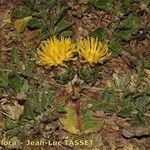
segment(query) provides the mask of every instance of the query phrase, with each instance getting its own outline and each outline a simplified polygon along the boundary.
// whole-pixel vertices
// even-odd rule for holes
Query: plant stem
[[[80,106],[81,102],[82,101],[78,100],[76,101],[75,102],[75,109],[77,116],[77,127],[79,130],[80,132],[81,130],[81,117],[80,119],[81,115],[81,111]]]
[[[104,88],[96,87],[84,86],[86,87],[82,87],[82,89],[88,89],[98,91],[104,91],[106,89]],[[124,92],[124,90],[122,89],[116,88],[115,90],[113,87],[113,91],[118,92]]]

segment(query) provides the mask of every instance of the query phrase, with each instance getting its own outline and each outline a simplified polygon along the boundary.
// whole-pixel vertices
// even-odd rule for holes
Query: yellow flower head
[[[105,44],[99,41],[98,38],[92,38],[94,37],[90,38],[88,37],[85,39],[80,39],[78,43],[77,42],[77,47],[80,58],[81,57],[85,59],[85,62],[87,62],[91,65],[95,64],[99,62],[99,63],[103,63],[103,61],[107,59],[110,55],[109,53],[108,55],[108,48],[107,44]]]
[[[55,37],[54,37],[42,42],[37,50],[37,63],[40,65],[47,67],[56,66],[61,65],[59,66],[64,66],[64,62],[67,61],[71,60],[73,56],[73,54],[75,47],[72,43],[70,38],[64,38],[58,39]]]

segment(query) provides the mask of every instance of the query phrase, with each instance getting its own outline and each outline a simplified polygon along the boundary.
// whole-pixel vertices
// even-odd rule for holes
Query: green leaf
[[[13,128],[11,131],[10,129],[7,136],[11,137],[10,138],[15,136],[19,134],[20,130],[20,128],[18,127]]]
[[[137,84],[137,86],[140,84],[144,76],[144,67],[142,63],[140,61],[137,66],[136,67],[136,68],[138,72],[138,80],[136,84]]]
[[[39,0],[41,1],[34,0],[36,1],[32,2],[33,7],[32,8],[38,12],[42,14],[44,11],[44,13],[47,12],[48,12],[48,11],[56,2],[56,0]]]
[[[122,78],[120,81],[120,85],[122,88],[126,88],[130,82],[131,80],[131,74],[127,73],[129,74],[127,74],[123,77]]]
[[[141,118],[141,116],[137,115],[132,119],[131,124],[136,126],[143,125],[144,122],[143,121]]]
[[[141,60],[144,67],[145,68],[150,69],[150,61],[145,59],[145,58],[141,56]]]
[[[41,2],[35,1],[35,2],[32,8],[34,8],[32,9],[42,14],[43,12],[47,12],[48,11],[48,7],[45,5],[41,4]]]
[[[111,53],[111,57],[117,57],[118,55],[118,53],[113,50],[109,49],[108,52]]]
[[[65,110],[66,102],[64,101],[60,101],[62,102],[57,103],[56,109],[57,107],[58,112],[62,113],[63,112],[64,114]],[[55,104],[54,103],[54,105],[55,105]]]
[[[8,82],[9,84],[17,93],[20,92],[21,86],[21,81],[20,76],[15,73],[10,73],[8,76]]]
[[[41,30],[40,28],[40,31],[38,33],[39,37],[44,40],[45,40],[51,36],[53,36],[53,33],[49,32],[49,29],[45,26],[43,26]]]
[[[42,99],[41,104],[44,109],[45,109],[52,103],[53,97],[51,93],[45,94],[48,92],[43,91],[42,94]]]
[[[114,52],[118,54],[117,55],[120,54],[119,55],[123,52],[123,47],[117,40],[113,38],[113,40],[112,38],[109,44],[109,47],[110,51],[114,57],[115,56],[117,56],[115,55],[114,54]]]
[[[130,117],[131,115],[132,110],[132,106],[128,106],[127,108],[126,106],[119,112],[119,116],[124,117]]]
[[[131,74],[129,73],[123,76],[118,76],[118,75],[114,73],[113,76],[114,79],[113,80],[116,87],[120,88],[125,90],[129,83],[130,83],[131,79]]]
[[[81,78],[85,83],[89,83],[89,82],[93,84],[96,82],[98,74],[98,68],[97,67],[91,68],[87,65],[81,65],[78,69],[78,73],[77,71],[79,78]]]
[[[13,121],[9,120],[5,123],[4,128],[4,130],[8,130],[13,129],[17,126],[16,125]]]
[[[29,122],[29,121],[24,114],[21,116],[20,115],[19,121],[19,125],[23,125]]]
[[[32,105],[31,106],[30,102],[27,102],[24,107],[23,116],[23,118],[31,119],[33,117],[34,113],[34,109]]]
[[[25,50],[23,57],[23,59],[22,60],[25,67],[25,69],[23,71],[28,75],[32,76],[32,73],[33,69],[32,71],[33,66],[30,61],[31,55],[31,54],[26,51]]]
[[[119,103],[118,103],[116,98],[114,99],[113,97],[112,100],[110,103],[107,104],[106,102],[107,107],[106,108],[107,113],[108,112],[115,113],[116,112],[117,113],[119,105]]]
[[[112,0],[104,0],[106,1],[102,0],[93,0],[92,3],[92,5],[93,3],[95,7],[96,5],[96,7],[104,10],[109,12],[113,12],[114,10],[114,6],[112,2]]]
[[[96,110],[106,110],[107,106],[107,103],[104,101],[99,101],[92,99],[93,100],[88,100],[88,102],[87,103],[91,110],[95,111]]]
[[[48,7],[46,8],[51,8],[56,2],[56,0],[46,0],[45,5]]]
[[[54,35],[58,35],[58,34],[72,25],[71,23],[65,20],[60,20],[62,21],[58,22],[54,28]]]
[[[17,64],[19,64],[19,62],[18,49],[14,47],[11,49],[11,59]]]
[[[105,102],[100,102],[95,105],[95,107],[91,110],[95,109],[93,110],[103,110],[107,111],[107,106],[109,105]]]
[[[63,31],[58,35],[61,37],[68,37],[72,36],[73,32],[72,34],[72,31]]]
[[[133,0],[123,0],[123,4],[127,7],[129,7],[131,4]]]
[[[17,8],[14,13],[14,17],[16,17],[18,19],[24,18],[31,15],[31,12],[29,8],[25,7],[19,7],[21,8]]]
[[[106,29],[100,27],[98,28],[90,34],[93,35],[91,36],[97,37],[101,40],[103,40],[105,38],[106,30]]]
[[[115,37],[121,40],[126,40],[127,41],[132,39],[132,34],[130,30],[120,30],[122,31],[118,31],[115,33]]]
[[[140,29],[141,25],[141,23],[138,17],[133,15],[133,14],[130,13],[127,18],[120,22],[120,23],[117,27],[117,28],[130,29],[130,31],[133,35],[134,34]]]
[[[146,111],[147,106],[150,104],[150,96],[145,95],[141,97],[139,97],[136,101],[136,107],[143,115]]]
[[[27,93],[29,89],[29,85],[28,80],[24,80],[24,82],[21,88],[21,92],[22,91],[25,93]]]
[[[83,65],[81,66],[80,66],[78,70],[78,74],[79,78],[80,78],[86,83],[88,83],[91,78],[90,73],[90,68],[88,66],[84,65]]]
[[[52,26],[54,26],[58,21],[61,17],[63,13],[62,12],[59,8],[53,16],[52,15],[50,19],[51,19]]]
[[[122,117],[130,117],[131,115],[131,114],[133,107],[131,101],[132,97],[131,96],[127,96],[129,97],[126,97],[121,105],[122,105],[122,108],[120,112],[117,113]]]
[[[113,93],[114,95],[114,91],[109,91],[111,90],[106,88],[104,91],[102,91],[101,95],[100,93],[100,98],[106,102],[110,102],[112,100],[112,96],[114,96]]]
[[[100,98],[102,101],[96,104],[96,108],[99,109],[105,110],[106,112],[110,112],[114,113],[115,112],[117,113],[119,105],[117,96],[115,92],[114,90],[113,92],[113,89],[106,88],[100,95]]]
[[[124,100],[122,101],[124,102],[120,103],[121,111],[118,112],[118,115],[122,117],[130,117],[133,110],[134,110],[134,106],[132,102],[131,103],[132,99],[132,95],[131,95],[127,92],[128,93],[124,93],[124,95],[120,98]]]
[[[28,27],[33,28],[38,28],[42,27],[43,24],[41,20],[34,18],[30,20],[29,19],[28,25],[27,23]]]
[[[83,134],[87,134],[100,131],[102,129],[103,123],[103,122],[93,117],[92,114],[91,110],[86,110],[82,116],[81,117],[81,131]]]
[[[7,81],[6,78],[7,80],[7,75],[3,68],[2,69],[0,65],[0,87],[4,87],[7,86]]]
[[[34,112],[39,113],[43,110],[43,108],[40,102],[41,98],[40,100],[39,93],[36,93],[33,88],[30,92],[31,92],[29,97],[30,97],[29,105],[31,105],[31,108],[32,106]]]
[[[69,132],[73,134],[81,135],[82,134],[87,134],[100,131],[102,129],[103,123],[103,122],[97,119],[92,116],[92,112],[91,111],[86,109],[82,109],[81,112],[80,116],[78,116],[76,112],[74,107],[72,106],[67,106],[66,109],[66,115],[62,116],[59,120],[64,129]]]

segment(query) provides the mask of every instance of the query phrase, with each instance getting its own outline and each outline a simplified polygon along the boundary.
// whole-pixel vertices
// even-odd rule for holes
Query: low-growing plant
[[[67,29],[73,24],[63,19],[62,16],[67,9],[67,5],[63,5],[60,1],[54,0],[42,0],[36,1],[33,0],[29,1],[23,1],[24,4],[25,5],[15,9],[14,14],[14,16],[16,19],[14,26],[18,32],[23,32],[26,26],[29,30],[36,30],[38,34],[41,39],[46,39],[50,37],[51,36],[64,36],[64,37],[73,35],[71,34],[73,33],[69,30]]]
[[[76,41],[63,37],[71,36],[72,32],[68,28],[73,24],[61,18],[68,8],[59,1],[55,0],[23,0],[23,7],[16,8],[14,12],[14,16],[16,19],[14,23],[14,27],[20,34],[26,28],[37,31],[40,38],[48,40],[41,43],[36,54],[36,59],[31,51],[25,51],[22,59],[19,55],[18,49],[14,47],[10,49],[11,65],[5,66],[2,64],[0,67],[0,97],[7,96],[19,100],[19,103],[13,106],[7,105],[8,112],[5,113],[9,118],[4,124],[0,131],[11,137],[17,136],[22,140],[34,133],[32,129],[38,128],[39,125],[44,122],[48,124],[52,124],[52,135],[57,127],[58,121],[62,124],[63,129],[73,134],[87,134],[100,131],[103,125],[103,121],[95,118],[92,113],[97,110],[102,110],[111,113],[115,113],[119,116],[125,118],[130,118],[130,123],[135,125],[148,124],[147,120],[145,120],[146,114],[149,114],[150,96],[150,87],[149,82],[145,81],[144,74],[144,68],[150,69],[150,62],[140,55],[134,53],[123,46],[136,37],[139,31],[145,29],[138,16],[137,13],[132,10],[132,4],[133,0],[114,1],[110,0],[103,1],[101,0],[89,0],[88,6],[106,11],[114,16],[116,22],[108,29],[99,27],[87,37]],[[117,74],[113,74],[113,78],[109,80],[103,88],[96,88],[100,94],[99,99],[92,99],[89,97],[86,102],[81,103],[80,99],[80,95],[82,95],[82,89],[86,89],[86,85],[90,85],[91,91],[98,78],[98,76],[100,71],[104,72],[105,67],[103,62],[112,57],[117,57],[123,55],[124,50],[125,51],[135,58],[135,67],[138,75],[136,81],[130,73],[123,76],[118,76]],[[58,92],[52,90],[50,81],[43,80],[43,72],[38,71],[34,74],[35,62],[34,63],[35,58],[38,65],[44,66],[43,68],[37,67],[43,71],[45,68],[53,74],[54,79],[58,82],[60,87],[66,87],[70,82],[73,87],[67,98],[60,101],[57,100]],[[74,77],[79,79],[78,87],[74,87],[73,81]],[[75,59],[77,62],[77,66],[73,66],[71,61],[75,57],[80,59]],[[18,110],[20,116],[14,116],[15,110]],[[74,94],[78,94],[77,98],[72,98]],[[60,117],[60,113],[65,113],[66,113]],[[6,110],[5,106],[3,109]]]
[[[133,0],[128,0],[116,1],[108,0],[104,2],[101,0],[91,0],[90,3],[95,7],[96,7],[101,10],[104,10],[111,14],[115,19],[114,23],[112,23],[111,27],[108,28],[110,29],[99,27],[93,32],[92,31],[91,35],[100,38],[101,40],[105,40],[109,42],[107,43],[112,57],[116,57],[122,55],[123,50],[124,51],[127,51],[130,55],[136,58],[138,62],[141,62],[144,67],[149,69],[150,67],[150,61],[139,54],[137,53],[132,52],[131,50],[124,47],[124,45],[126,45],[130,41],[134,39],[139,38],[139,33],[142,32],[144,33],[142,34],[147,34],[143,31],[148,29],[148,26],[143,25],[140,19],[132,6]],[[143,37],[141,34],[140,37]]]
[[[148,124],[148,122],[143,118],[145,118],[147,113],[149,113],[150,97],[149,93],[150,85],[149,83],[146,83],[143,90],[143,86],[142,83],[144,79],[142,78],[141,83],[140,81],[141,84],[138,83],[139,78],[135,79],[132,78],[130,74],[128,74],[122,77],[120,76],[119,78],[117,74],[114,74],[113,77],[114,77],[112,80],[108,81],[108,85],[102,89],[99,90],[101,90],[99,100],[90,100],[89,99],[88,104],[92,105],[91,109],[95,111],[96,110],[103,110],[106,112],[112,113],[116,113],[117,115],[122,117],[125,118],[129,117],[131,118],[130,122],[135,125]]]

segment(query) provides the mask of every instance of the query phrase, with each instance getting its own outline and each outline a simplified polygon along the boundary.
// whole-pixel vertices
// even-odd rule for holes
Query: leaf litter
[[[117,40],[126,49],[121,50],[115,47],[115,52],[112,46],[110,50],[114,57],[101,67],[95,83],[91,87],[91,83],[86,84],[83,78],[78,78],[68,90],[68,85],[61,85],[52,78],[51,70],[46,70],[35,65],[35,58],[33,57],[35,49],[39,44],[41,40],[39,34],[40,29],[30,29],[26,26],[17,31],[23,31],[20,35],[14,28],[14,23],[16,19],[13,15],[14,9],[25,5],[21,2],[15,1],[9,3],[2,0],[0,10],[1,27],[0,32],[1,37],[0,64],[0,122],[2,128],[0,135],[1,139],[8,138],[13,141],[17,140],[21,149],[35,149],[19,143],[28,138],[34,139],[49,138],[56,140],[63,140],[67,138],[74,139],[93,139],[95,145],[84,147],[77,147],[71,146],[72,149],[126,149],[124,150],[133,149],[149,149],[149,98],[149,88],[150,84],[149,79],[149,65],[150,51],[148,45],[148,41],[149,37],[147,28],[148,22],[148,15],[147,2],[132,2],[132,7],[127,10],[123,10],[126,15],[121,19],[125,21],[128,19],[130,11],[135,11],[134,15],[139,17],[142,25],[137,33],[133,27],[135,17],[129,20],[131,26],[123,22],[121,23],[125,26],[112,28],[118,20],[110,13],[114,8],[108,9],[106,5],[99,0],[94,4],[92,1],[80,2],[73,1],[64,3],[68,7],[61,17],[69,22],[68,27],[73,32],[72,39],[77,39],[79,35],[85,37],[91,34],[92,35],[100,37],[103,35],[103,40],[108,39],[113,34]],[[86,110],[91,111],[93,116],[103,120],[103,125],[97,132],[86,135],[75,136],[66,131],[71,128],[69,126],[65,131],[58,121],[59,116],[65,117],[66,100],[71,102],[72,98],[75,100],[70,103],[74,104],[76,100],[80,100],[82,104],[86,106]],[[12,60],[11,48],[15,46],[17,49],[17,54],[13,54],[15,59],[18,55],[19,60],[16,61]],[[131,1],[124,1],[123,7],[127,7]],[[47,37],[47,34],[43,28],[42,30],[43,38]],[[74,91],[73,87],[76,83],[79,90]],[[80,64],[77,61],[75,64],[75,71]],[[129,30],[135,33],[132,35],[126,34]],[[61,149],[68,149],[68,147],[62,145]],[[42,149],[48,149],[49,147],[43,145]],[[54,34],[55,29],[47,33]],[[68,31],[64,35],[70,36]],[[107,32],[101,32],[103,28]],[[132,51],[126,51],[129,47]],[[119,5],[123,3],[115,2]],[[35,24],[30,24],[31,28]],[[60,29],[55,34],[60,33]],[[57,11],[52,10],[54,14]],[[65,30],[66,26],[61,28]],[[2,148],[8,149],[8,146]],[[55,146],[50,149],[56,149]],[[107,0],[110,4],[111,0]],[[59,27],[54,25],[54,28]]]

